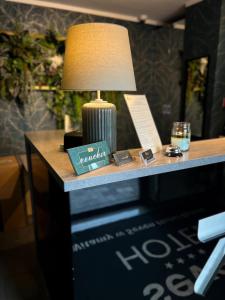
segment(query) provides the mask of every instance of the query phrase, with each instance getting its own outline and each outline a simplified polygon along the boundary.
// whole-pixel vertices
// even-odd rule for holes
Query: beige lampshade
[[[128,32],[125,27],[113,24],[103,23],[89,23],[85,24],[75,25],[68,29],[64,62],[63,78],[62,83],[62,88],[66,90],[74,90],[93,91],[98,90],[135,91],[136,87],[133,68]]]

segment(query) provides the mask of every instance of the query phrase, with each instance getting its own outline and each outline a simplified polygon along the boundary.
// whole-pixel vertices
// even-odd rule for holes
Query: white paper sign
[[[142,148],[145,150],[151,149],[154,154],[162,149],[162,145],[156,126],[151,113],[150,108],[145,95],[133,95],[125,94],[124,97],[130,113],[136,131]]]

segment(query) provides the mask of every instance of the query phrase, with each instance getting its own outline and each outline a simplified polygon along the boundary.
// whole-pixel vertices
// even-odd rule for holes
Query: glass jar
[[[190,140],[191,134],[190,123],[188,122],[174,122],[173,125],[171,135],[171,143],[173,146],[177,146],[180,147],[181,151],[188,151],[190,146]]]

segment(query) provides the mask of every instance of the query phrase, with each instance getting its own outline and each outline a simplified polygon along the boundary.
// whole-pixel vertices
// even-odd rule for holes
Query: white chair
[[[221,266],[225,261],[225,237],[219,240],[216,246],[207,261],[195,283],[194,287],[194,291],[196,294],[203,295],[205,294],[210,285],[213,281],[215,277],[217,272]],[[198,226],[198,237],[200,241],[204,243],[219,237],[225,235],[225,212],[211,216],[207,218],[201,219]]]

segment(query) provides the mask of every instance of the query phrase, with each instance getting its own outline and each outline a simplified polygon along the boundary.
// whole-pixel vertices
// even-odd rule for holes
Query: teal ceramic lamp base
[[[90,102],[83,105],[82,110],[83,137],[84,144],[87,144],[105,140],[107,142],[111,152],[112,153],[116,151],[117,146],[116,142],[117,138],[117,125],[116,108],[114,104],[99,99],[100,93],[98,93],[98,99]]]

